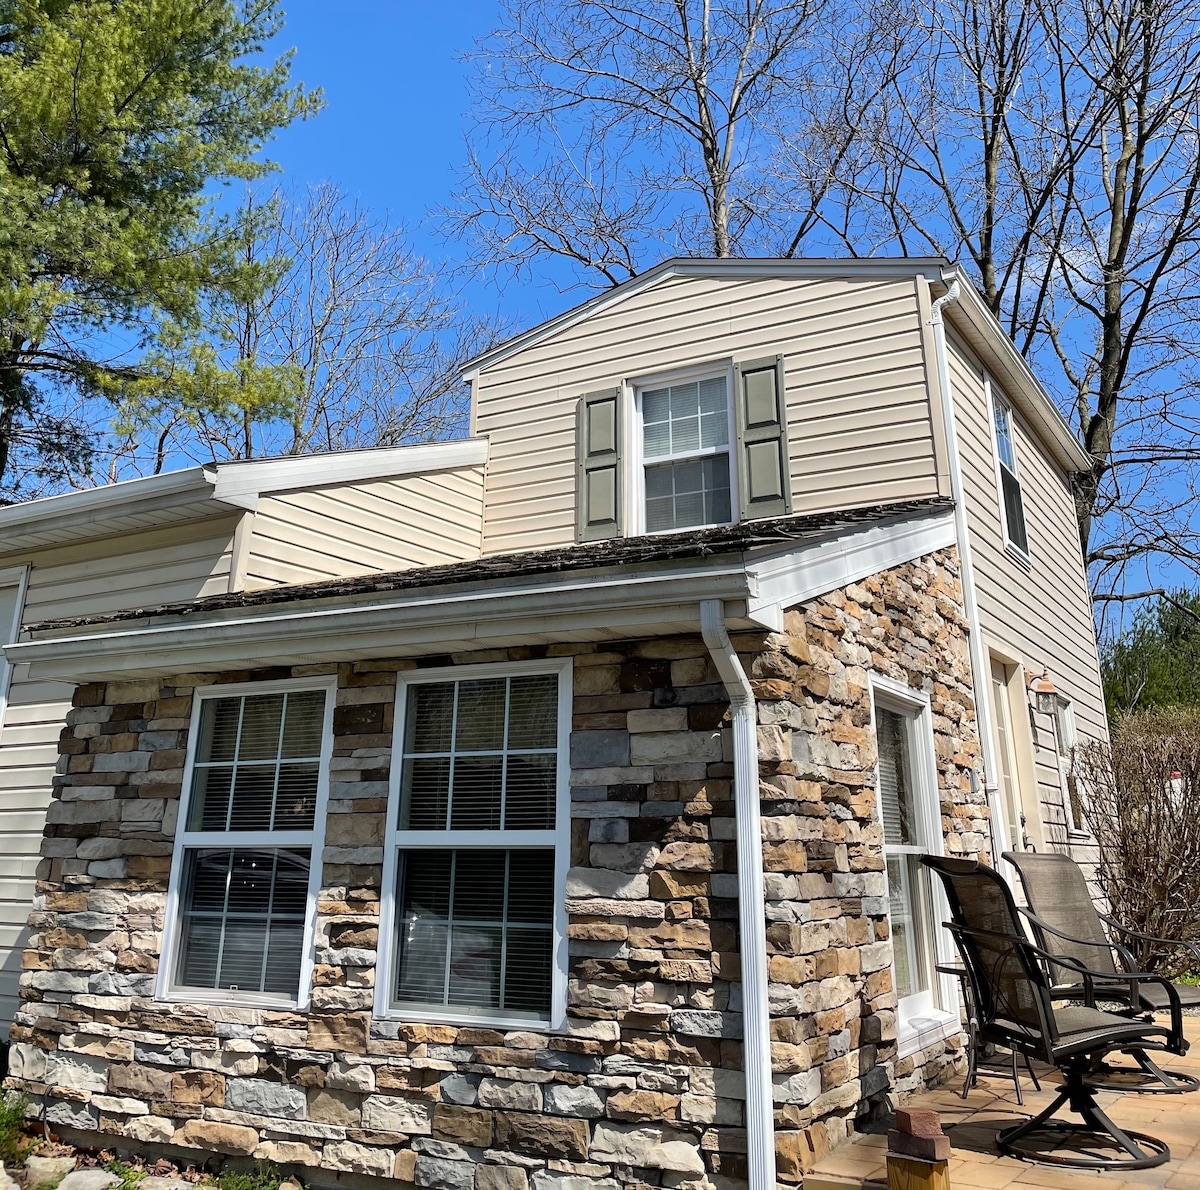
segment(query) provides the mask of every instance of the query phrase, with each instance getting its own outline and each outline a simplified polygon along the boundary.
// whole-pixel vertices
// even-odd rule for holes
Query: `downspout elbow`
[[[738,894],[743,1005],[743,1038],[749,1190],[776,1190],[776,1172],[764,903],[765,899],[759,793],[756,697],[726,630],[723,601],[707,599],[700,604],[701,634],[730,699],[734,756],[734,791],[738,870]]]

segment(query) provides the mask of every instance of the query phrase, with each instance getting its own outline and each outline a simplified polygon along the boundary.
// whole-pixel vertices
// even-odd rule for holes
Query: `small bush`
[[[26,1135],[24,1131],[26,1117],[27,1099],[23,1094],[3,1093],[0,1097],[0,1160],[8,1169],[21,1165],[35,1142],[33,1138]]]
[[[1200,943],[1200,708],[1169,707],[1127,714],[1114,720],[1111,743],[1091,742],[1080,745],[1074,772],[1083,812],[1099,848],[1098,881],[1115,919],[1137,930],[1179,942]],[[1175,945],[1162,945],[1121,938],[1134,953],[1140,968],[1177,974],[1196,965],[1188,952]]]
[[[140,1182],[148,1176],[148,1172],[144,1169],[135,1167],[116,1159],[104,1163],[104,1170],[117,1176],[121,1179],[119,1188],[114,1186],[114,1190],[136,1190]]]
[[[283,1180],[282,1171],[273,1162],[259,1162],[252,1172],[228,1170],[220,1174],[217,1179],[218,1190],[279,1190]]]

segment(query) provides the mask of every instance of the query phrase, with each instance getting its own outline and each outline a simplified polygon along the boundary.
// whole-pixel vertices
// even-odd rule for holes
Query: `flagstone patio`
[[[1064,1190],[1108,1190],[1158,1187],[1167,1190],[1200,1190],[1200,1091],[1182,1095],[1101,1093],[1100,1105],[1119,1125],[1153,1135],[1170,1145],[1171,1161],[1154,1169],[1101,1172],[1070,1170],[1048,1164],[1038,1164],[1001,1155],[994,1140],[997,1131],[1048,1106],[1058,1081],[1052,1069],[1034,1064],[1043,1090],[1035,1091],[1026,1071],[1022,1080],[1024,1107],[1017,1104],[1012,1081],[1002,1071],[990,1068],[981,1073],[979,1082],[964,1101],[960,1096],[961,1081],[907,1099],[903,1105],[936,1109],[953,1148],[949,1171],[952,1190],[1000,1190],[1012,1186],[1041,1186]],[[804,1181],[805,1190],[840,1190],[886,1183],[885,1155],[887,1142],[885,1134],[865,1134],[819,1161]],[[1200,1017],[1186,1019],[1184,1032],[1193,1046],[1188,1056],[1161,1062],[1165,1068],[1200,1076]]]

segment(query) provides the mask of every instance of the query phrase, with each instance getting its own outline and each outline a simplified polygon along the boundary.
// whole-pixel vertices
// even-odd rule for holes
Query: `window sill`
[[[219,992],[208,989],[173,988],[155,995],[155,1003],[164,1007],[180,1004],[192,1004],[246,1009],[285,1010],[304,1012],[309,1009],[309,1000],[258,993]]]
[[[456,1026],[527,1031],[541,1033],[566,1033],[565,1024],[555,1025],[547,1018],[463,1012],[456,1012],[451,1009],[407,1007],[400,1006],[377,1009],[375,1019]]]
[[[963,1032],[963,1027],[958,1014],[936,1009],[921,1016],[900,1023],[897,1038],[897,1058],[904,1058]]]
[[[1005,553],[1028,573],[1032,571],[1032,565],[1030,555],[1015,545],[1011,541],[1005,540]]]

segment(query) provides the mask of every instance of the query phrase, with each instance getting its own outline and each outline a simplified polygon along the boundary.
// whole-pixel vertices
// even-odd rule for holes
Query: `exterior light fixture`
[[[1053,683],[1048,676],[1047,671],[1044,667],[1041,676],[1030,680],[1029,685],[1029,690],[1034,708],[1039,714],[1048,716],[1055,715],[1057,708],[1057,690]]]

